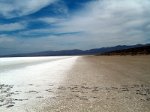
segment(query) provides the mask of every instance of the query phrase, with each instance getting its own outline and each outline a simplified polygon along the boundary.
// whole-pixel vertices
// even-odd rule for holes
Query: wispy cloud
[[[14,31],[23,29],[27,26],[25,24],[21,23],[12,23],[8,24],[1,24],[0,27],[0,32],[9,31]]]
[[[29,26],[26,30],[15,32],[15,35],[6,35],[7,39],[0,39],[4,43],[0,45],[1,49],[7,46],[7,52],[15,51],[20,52],[32,52],[46,50],[50,50],[73,49],[89,49],[93,48],[102,47],[113,46],[123,44],[132,44],[145,43],[150,42],[150,31],[149,33],[150,27],[150,0],[92,0],[88,2],[82,4],[82,8],[73,11],[73,13],[69,12],[69,7],[73,8],[72,4],[68,7],[66,2],[57,2],[57,0],[32,0],[23,2],[19,0],[7,0],[10,2],[3,1],[0,5],[0,15],[2,15],[9,18],[12,17],[26,15],[33,13],[50,4],[56,2],[52,9],[57,12],[61,12],[65,15],[50,16],[46,11],[47,16],[38,16],[38,18],[35,17],[34,20],[29,16],[28,20],[25,21],[25,24],[19,23],[21,22],[0,25],[0,31],[14,31],[18,29],[22,29],[27,25]],[[7,41],[11,38],[15,39],[10,42]],[[17,4],[18,7],[14,7],[14,4]],[[32,37],[39,37],[37,38],[30,38]],[[32,25],[34,22],[34,28]],[[7,7],[9,8],[2,8]]]
[[[0,44],[5,43],[13,42],[15,40],[4,35],[0,35],[1,36],[0,40]]]
[[[8,18],[16,17],[26,15],[31,14],[50,4],[55,2],[59,0],[23,0],[25,1],[19,0],[1,0],[0,3],[0,15],[1,15]]]
[[[92,44],[96,43],[95,44],[95,48],[99,43],[99,46],[104,46],[120,44],[134,44],[142,42],[143,43],[146,39],[150,37],[146,35],[144,35],[150,31],[146,30],[145,29],[147,24],[150,23],[150,1],[148,0],[123,0],[125,1],[119,0],[106,0],[102,1],[100,0],[96,0],[98,1],[91,2],[87,5],[85,9],[79,12],[69,21],[59,24],[61,27],[56,30],[59,32],[65,31],[63,32],[72,31],[81,31],[85,33],[86,40],[89,40],[89,42],[93,42]]]
[[[63,18],[47,17],[42,17],[44,18],[40,18],[36,19],[36,21],[40,21],[50,24],[56,24],[61,23],[67,20]]]

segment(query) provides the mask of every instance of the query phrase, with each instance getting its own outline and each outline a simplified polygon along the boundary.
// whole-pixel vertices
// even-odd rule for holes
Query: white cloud
[[[7,42],[7,43],[15,41],[12,39],[14,38],[9,38],[4,35],[0,35],[0,44]]]
[[[23,29],[27,26],[22,23],[11,23],[9,24],[4,24],[0,25],[0,31],[14,31],[18,30]]]
[[[84,43],[86,48],[101,46],[109,46],[121,44],[130,44],[143,43],[148,39],[146,38],[150,38],[149,36],[145,35],[148,31],[143,30],[146,26],[146,24],[150,23],[150,1],[148,0],[98,0],[89,3],[84,10],[81,11],[76,13],[71,20],[61,23],[57,25],[61,27],[55,30],[55,32],[76,32],[81,31],[85,33],[84,37],[87,37],[85,38],[80,38],[90,42],[88,43]]]
[[[67,20],[64,20],[66,19],[61,18],[47,17],[42,17],[44,18],[39,18],[35,20],[40,21],[50,24],[55,24],[58,23],[56,24],[61,23]]]
[[[149,31],[150,27],[150,1],[148,0],[94,0],[94,1],[87,4],[85,8],[81,11],[78,10],[75,15],[72,15],[71,19],[62,20],[58,18],[42,18],[38,20],[43,21],[49,23],[49,24],[54,23],[58,27],[47,29],[39,29],[22,32],[21,33],[27,34],[27,35],[39,33],[51,33],[79,32],[83,32],[83,33],[76,35],[72,34],[68,35],[54,36],[50,36],[38,38],[26,38],[28,39],[22,38],[24,39],[16,38],[15,39],[11,44],[3,41],[3,45],[1,43],[0,46],[6,46],[10,48],[6,51],[8,51],[9,54],[14,49],[15,52],[32,52],[50,50],[74,49],[87,49],[111,46],[124,44],[128,45],[140,43],[140,44],[150,42],[150,35]]]
[[[8,18],[16,17],[26,15],[31,14],[50,4],[55,2],[59,0],[1,0],[0,3],[0,14]]]

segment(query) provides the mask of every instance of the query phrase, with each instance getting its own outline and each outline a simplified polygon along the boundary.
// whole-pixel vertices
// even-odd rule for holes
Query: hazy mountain
[[[76,49],[72,50],[68,50],[54,51],[46,51],[40,52],[30,53],[16,54],[6,55],[0,56],[1,57],[20,57],[35,56],[64,56],[79,55],[90,55],[94,54],[92,55],[98,54],[102,54],[114,51],[123,50],[132,48],[136,48],[141,47],[150,46],[150,44],[144,44],[146,45],[138,44],[137,45],[133,45],[129,46],[125,45],[120,45],[112,47],[106,47],[93,49],[87,50],[80,50]]]

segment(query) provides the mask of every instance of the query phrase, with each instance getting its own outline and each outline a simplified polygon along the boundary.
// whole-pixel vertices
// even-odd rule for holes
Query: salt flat
[[[70,112],[131,112],[149,112],[150,110],[150,56],[70,56],[68,57],[39,57],[17,58],[0,58],[0,111],[5,112]]]

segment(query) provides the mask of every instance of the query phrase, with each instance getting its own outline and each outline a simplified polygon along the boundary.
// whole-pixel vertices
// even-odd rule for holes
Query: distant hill
[[[150,47],[149,49],[150,44],[143,45],[141,44],[136,44],[138,45],[133,45],[129,46],[125,45],[120,45],[112,47],[105,47],[93,49],[87,50],[80,50],[76,49],[72,50],[68,50],[54,51],[45,51],[41,52],[29,53],[17,54],[5,55],[1,55],[0,57],[27,57],[31,56],[29,57],[36,56],[66,56],[81,55],[96,55],[94,54],[103,55],[116,54],[122,53],[124,52],[129,53],[129,51],[127,50],[131,49],[130,52],[130,53],[132,52],[136,53],[134,52],[137,52],[137,50],[134,50],[138,48],[138,52],[144,53],[142,52],[149,52]],[[146,48],[146,51],[145,50]]]
[[[117,50],[109,52],[101,53],[97,55],[144,55],[142,54],[149,55],[150,53],[150,44],[146,44],[148,45],[139,46],[132,48],[125,49],[121,50]]]

